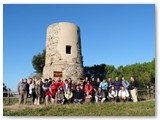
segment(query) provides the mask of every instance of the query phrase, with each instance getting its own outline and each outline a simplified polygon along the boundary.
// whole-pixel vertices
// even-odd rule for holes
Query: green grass
[[[23,109],[17,110],[16,109],[12,110],[8,108],[4,108],[3,111],[3,115],[6,116],[155,116],[155,103],[154,101],[151,101],[147,102],[142,102],[134,103],[130,102],[126,103],[110,103],[108,102],[100,104],[93,103],[89,104],[81,104],[73,105],[75,104],[65,105],[54,105],[46,106],[42,107],[42,106],[34,108],[28,107],[24,107],[22,104]]]

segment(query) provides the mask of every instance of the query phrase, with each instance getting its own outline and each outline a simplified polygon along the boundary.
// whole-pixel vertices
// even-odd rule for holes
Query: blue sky
[[[119,4],[115,5],[110,4],[96,5],[43,5],[29,5],[25,4],[21,5],[12,4],[12,5],[7,4],[3,6],[3,62],[3,80],[6,85],[13,90],[16,90],[17,84],[20,78],[26,78],[35,71],[33,68],[31,63],[33,56],[41,52],[45,48],[46,34],[46,30],[48,25],[58,22],[70,22],[76,24],[80,27],[81,31],[81,35],[82,53],[84,62],[84,66],[91,66],[95,64],[106,64],[113,65],[117,67],[121,65],[126,65],[130,64],[147,62],[151,61],[155,56],[155,8],[154,4],[141,4],[137,5],[132,4],[128,5]]]

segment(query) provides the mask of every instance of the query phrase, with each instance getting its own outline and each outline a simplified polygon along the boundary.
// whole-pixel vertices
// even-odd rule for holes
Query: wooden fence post
[[[10,89],[8,89],[8,104],[10,104]]]
[[[149,89],[150,91],[149,86],[147,86],[147,90],[148,98],[149,101],[149,95],[150,97],[149,93]]]

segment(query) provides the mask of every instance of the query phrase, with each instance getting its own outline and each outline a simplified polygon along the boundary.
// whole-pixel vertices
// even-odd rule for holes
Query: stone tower
[[[60,23],[53,24],[49,26],[48,26],[47,30],[46,45],[46,54],[45,65],[43,71],[43,77],[46,78],[51,78],[56,79],[57,77],[61,77],[61,79],[66,79],[70,78],[75,81],[76,81],[80,78],[83,77],[83,65],[81,49],[81,45],[80,28],[74,24],[67,22],[58,22]]]

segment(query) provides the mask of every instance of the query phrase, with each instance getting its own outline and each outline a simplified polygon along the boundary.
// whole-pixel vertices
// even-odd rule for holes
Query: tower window
[[[66,49],[66,54],[71,54],[71,46],[68,46],[67,44]]]

